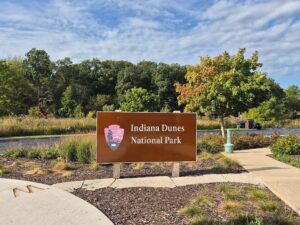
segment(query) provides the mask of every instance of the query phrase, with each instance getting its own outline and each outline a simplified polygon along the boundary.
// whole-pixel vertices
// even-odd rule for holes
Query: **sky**
[[[67,0],[0,0],[0,58],[5,58],[18,56],[23,57],[32,48],[45,49],[53,60],[69,57],[76,63],[84,59],[98,58],[102,60],[110,59],[117,60],[126,60],[134,63],[144,60],[169,63],[178,63],[183,65],[200,63],[200,56],[214,56],[226,51],[234,55],[239,48],[247,48],[247,58],[255,51],[259,52],[260,60],[263,64],[261,71],[265,72],[284,88],[294,84],[300,86],[300,0],[175,0],[79,0],[75,1]]]

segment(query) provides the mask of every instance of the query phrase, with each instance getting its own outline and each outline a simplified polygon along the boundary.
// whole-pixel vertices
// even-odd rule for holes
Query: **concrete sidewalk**
[[[284,163],[278,161],[268,156],[268,155],[272,154],[268,148],[263,148],[259,149],[252,149],[248,150],[236,151],[232,154],[225,154],[226,156],[238,161],[244,168],[259,179],[275,194],[300,215],[300,169],[290,166]]]
[[[113,223],[102,213],[96,208],[85,201],[69,193],[51,186],[30,182],[11,179],[6,179],[0,178],[0,225],[41,225],[39,224],[47,225],[56,225],[60,224],[67,225],[81,225],[85,224],[94,225],[113,225]]]
[[[76,189],[81,188],[88,190],[95,190],[108,187],[120,189],[119,188],[147,187],[158,188],[174,188],[179,186],[183,186],[197,184],[218,183],[225,182],[244,183],[258,185],[263,185],[260,181],[248,173],[240,173],[238,174],[210,174],[198,176],[174,177],[174,178],[166,176],[144,177],[133,178],[129,178],[113,179],[114,178],[99,179],[80,181],[76,181],[61,183],[54,184],[53,186],[61,189],[65,191],[71,192]]]

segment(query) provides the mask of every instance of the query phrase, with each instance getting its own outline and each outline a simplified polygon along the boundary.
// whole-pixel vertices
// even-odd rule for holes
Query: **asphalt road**
[[[50,137],[52,136],[48,137],[44,137],[26,138],[27,137],[21,138],[0,138],[0,154],[1,154],[6,150],[10,148],[23,147],[30,149],[39,146],[48,146],[52,145],[61,141],[65,136],[58,136]],[[295,134],[300,135],[300,128],[281,129],[275,128],[274,129],[254,130],[233,130],[232,133],[245,134],[260,134],[264,135],[269,136],[273,134],[284,135],[291,133]],[[219,133],[219,130],[198,130],[197,133],[197,137],[200,138],[204,135],[207,134],[214,134]],[[73,136],[71,135],[66,135],[69,136]]]

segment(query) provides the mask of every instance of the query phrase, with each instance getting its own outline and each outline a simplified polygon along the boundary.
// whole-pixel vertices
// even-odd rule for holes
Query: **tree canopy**
[[[239,112],[247,111],[250,108],[255,107],[272,96],[272,90],[275,86],[274,81],[267,77],[265,73],[260,72],[259,69],[263,65],[259,62],[258,53],[254,52],[250,58],[245,59],[245,49],[240,49],[234,56],[226,52],[220,55],[213,57],[201,57],[200,64],[193,66],[188,66],[186,76],[187,84],[177,84],[177,91],[180,95],[178,97],[179,104],[185,104],[185,111],[196,111],[206,115],[216,117],[220,119],[220,123],[223,136],[224,136],[224,117],[231,115],[237,116]]]

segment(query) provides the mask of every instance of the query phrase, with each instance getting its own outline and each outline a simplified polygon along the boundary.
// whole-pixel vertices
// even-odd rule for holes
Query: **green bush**
[[[243,135],[233,134],[232,137],[232,142],[234,145],[234,149],[237,150],[256,148],[260,148],[269,146],[276,141],[279,137],[275,135],[270,137],[266,137],[262,135]],[[206,135],[202,137],[201,137],[197,144],[197,152],[200,153],[203,151],[207,151],[211,153],[216,153],[224,150],[225,139],[220,135]]]
[[[284,154],[291,155],[296,155],[300,154],[300,136],[295,135],[293,134],[289,134],[289,135],[279,138],[275,143],[271,145],[271,150],[274,155],[280,155]]]
[[[85,163],[89,163],[91,162],[91,158],[92,154],[91,155],[92,148],[92,144],[88,142],[82,142],[78,144],[77,149],[77,158],[79,162]]]
[[[238,135],[234,134],[232,137],[232,141],[234,145],[234,149],[245,149],[258,148],[267,147],[269,146],[277,140],[280,137],[275,135],[268,137],[267,137],[263,135]]]
[[[206,151],[210,153],[217,153],[221,151],[221,146],[219,146],[215,143],[204,140],[205,141],[198,142],[197,145],[197,153],[199,154],[204,151]]]
[[[13,149],[9,149],[5,151],[2,156],[6,158],[8,157],[12,157],[15,152],[15,150]]]
[[[9,149],[7,150],[3,153],[3,157],[15,157],[13,158],[26,157],[28,153],[29,152],[25,149],[21,148],[19,149]]]
[[[74,141],[69,141],[71,142],[65,142],[61,147],[61,154],[66,160],[67,161],[77,161],[77,148],[78,142]]]
[[[59,153],[57,149],[54,147],[50,147],[50,148],[43,151],[42,154],[42,158],[48,160],[57,159],[59,157]]]
[[[37,158],[38,159],[42,157],[42,153],[40,149],[36,149],[32,150],[28,152],[28,157],[31,158]]]

